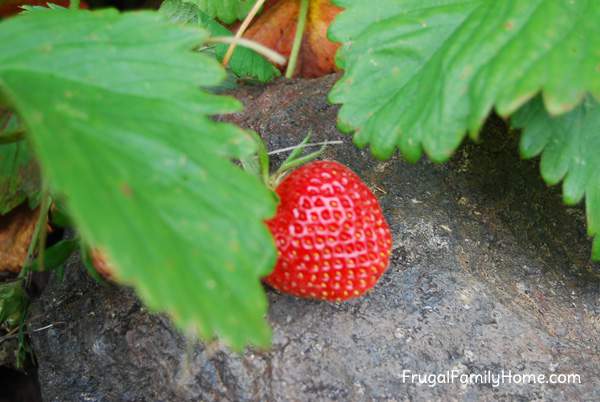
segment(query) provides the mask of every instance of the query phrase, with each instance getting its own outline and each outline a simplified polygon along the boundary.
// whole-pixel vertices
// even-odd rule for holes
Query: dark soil
[[[234,93],[247,104],[245,112],[226,119],[262,133],[271,150],[298,144],[311,129],[315,141],[344,139],[344,145],[329,148],[324,157],[341,161],[361,175],[379,198],[394,235],[394,252],[391,266],[376,288],[365,297],[341,305],[296,299],[268,290],[270,302],[269,320],[275,332],[271,351],[248,350],[240,356],[217,344],[194,344],[184,339],[163,316],[148,313],[129,289],[99,285],[88,278],[76,257],[70,262],[64,282],[53,280],[35,305],[32,314],[45,317],[40,326],[64,321],[66,325],[33,334],[33,342],[40,364],[39,375],[45,401],[217,401],[444,400],[485,401],[490,400],[599,401],[600,393],[600,269],[590,261],[590,239],[586,236],[584,209],[563,207],[558,188],[548,189],[539,176],[538,162],[518,159],[517,138],[500,119],[492,117],[483,131],[481,144],[467,143],[448,164],[437,165],[424,160],[411,166],[398,157],[382,163],[373,159],[366,150],[358,150],[335,127],[337,108],[328,104],[326,96],[335,76],[311,81],[282,81],[267,87],[242,87]],[[582,384],[564,385],[535,384],[426,386],[402,382],[402,371],[437,373],[452,369],[464,373],[497,372],[503,369],[521,373],[579,373]]]

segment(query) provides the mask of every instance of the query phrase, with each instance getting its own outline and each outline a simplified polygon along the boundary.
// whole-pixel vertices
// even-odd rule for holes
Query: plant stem
[[[240,26],[234,37],[235,40],[231,43],[225,55],[222,63],[225,68],[228,64],[238,43],[240,43],[240,40],[247,29],[265,2],[267,0],[257,0],[253,7],[248,14]]]
[[[259,165],[259,172],[262,179],[263,183],[268,184],[269,182],[270,163],[266,147],[261,137],[256,133],[252,132],[253,136],[254,136],[258,146],[257,153]]]
[[[242,38],[237,39],[233,37],[221,36],[216,37],[212,37],[207,40],[207,43],[213,43],[238,44],[250,49],[263,56],[267,58],[273,62],[277,64],[284,65],[287,61],[285,57],[271,49],[257,42]]]
[[[69,7],[71,9],[75,9],[75,10],[79,9],[80,5],[80,0],[70,0]]]
[[[293,77],[296,67],[299,54],[301,47],[307,20],[309,5],[309,0],[301,0],[300,8],[294,41],[290,57],[285,76],[289,79]]]
[[[27,316],[28,312],[28,305],[27,305],[23,314],[19,325],[18,340],[18,346],[16,364],[17,368],[21,369],[25,367],[25,360],[27,356],[27,352],[25,346],[26,321]]]
[[[44,252],[47,230],[46,228],[49,210],[51,202],[47,186],[44,181],[42,185],[40,212],[28,249],[26,257],[21,271],[19,274],[19,279],[26,278],[30,271],[28,262],[32,259],[35,250],[39,245],[39,252],[38,261],[40,261],[40,268],[43,267]]]
[[[13,130],[8,130],[5,132],[0,132],[0,145],[3,144],[9,144],[23,140],[25,137],[25,130],[22,128],[18,128]]]

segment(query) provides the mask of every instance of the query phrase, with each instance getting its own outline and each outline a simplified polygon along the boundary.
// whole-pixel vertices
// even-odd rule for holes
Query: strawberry
[[[375,285],[388,266],[392,243],[391,233],[376,197],[354,172],[339,163],[332,161],[315,161],[307,164],[290,173],[276,189],[280,202],[275,217],[267,222],[277,245],[278,259],[273,272],[264,281],[282,292],[302,297],[332,301],[341,301],[363,295]]]

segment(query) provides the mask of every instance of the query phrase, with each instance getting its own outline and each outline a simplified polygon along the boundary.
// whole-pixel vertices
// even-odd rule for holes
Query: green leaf
[[[234,36],[233,33],[210,17],[199,9],[195,2],[188,0],[165,0],[161,6],[160,11],[173,21],[182,23],[197,24],[208,30],[212,36]],[[238,45],[229,63],[229,67],[234,74],[239,78],[244,79],[254,79],[260,82],[265,83],[273,80],[281,75],[280,71],[273,65],[264,58],[255,52]],[[228,49],[228,45],[222,44],[216,44],[214,48],[215,55],[219,61],[222,61]]]
[[[62,228],[73,227],[73,223],[71,218],[68,213],[65,203],[64,199],[54,199],[52,205],[50,209],[49,221],[51,224],[53,226]]]
[[[233,126],[213,121],[208,115],[238,110],[240,106],[234,99],[209,94],[197,88],[217,85],[226,74],[214,59],[189,50],[201,46],[208,34],[202,29],[173,25],[156,12],[119,13],[114,10],[98,11],[53,10],[19,16],[0,23],[0,90],[20,115],[51,190],[65,197],[68,210],[86,243],[102,248],[118,269],[117,276],[126,283],[133,285],[150,308],[170,313],[180,328],[207,338],[217,335],[226,343],[238,348],[249,342],[265,346],[269,341],[270,331],[264,318],[267,302],[259,280],[273,268],[276,248],[264,221],[274,213],[275,204],[270,191],[255,178],[240,169],[230,160],[247,157],[257,150],[251,134]]]
[[[522,156],[527,159],[541,154],[541,168],[542,176],[548,184],[553,185],[563,180],[563,190],[565,203],[572,205],[579,203],[585,195],[589,235],[595,237],[593,248],[593,258],[600,261],[600,200],[600,104],[589,97],[579,106],[572,111],[559,117],[551,117],[544,107],[542,101],[539,97],[526,105],[513,116],[511,122],[514,127],[523,129],[520,147]]]
[[[484,120],[494,106],[501,115],[508,116],[541,90],[547,110],[554,114],[564,113],[574,108],[588,92],[600,98],[600,1],[593,0],[379,0],[376,7],[361,0],[336,0],[337,4],[347,9],[336,20],[330,30],[330,37],[345,44],[338,55],[338,64],[345,69],[345,74],[330,93],[330,100],[343,104],[339,114],[340,127],[347,131],[356,130],[355,142],[360,146],[370,145],[374,154],[381,158],[389,158],[398,147],[410,161],[418,160],[424,151],[435,161],[447,160],[463,139],[468,130],[475,138]]]
[[[44,251],[43,259],[44,263],[43,265],[44,271],[51,271],[60,268],[64,263],[79,247],[79,240],[75,239],[66,239],[58,242]],[[26,269],[30,271],[42,271],[40,264],[40,259],[39,257],[29,263]]]
[[[212,18],[217,18],[227,24],[229,24],[242,19],[246,16],[256,1],[257,0],[185,0],[197,6],[202,11]]]
[[[10,330],[17,327],[26,313],[28,301],[28,297],[22,285],[22,281],[13,281],[15,282],[0,283],[0,328],[2,328]]]
[[[36,206],[39,196],[39,188],[40,188],[38,167],[31,154],[28,144],[24,141],[20,141],[8,144],[0,144],[0,215],[6,214],[14,208],[29,198],[31,207]],[[6,130],[16,127],[15,119],[11,119],[3,124],[2,112],[0,110],[0,132],[3,127]]]
[[[92,261],[91,251],[88,246],[84,245],[85,244],[80,244],[80,250],[81,260],[88,274],[95,282],[101,284],[105,285],[109,283],[98,273],[98,272]]]

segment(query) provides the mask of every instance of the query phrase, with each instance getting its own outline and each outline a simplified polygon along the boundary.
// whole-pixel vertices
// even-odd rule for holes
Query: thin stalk
[[[314,160],[322,154],[328,145],[324,145],[317,151],[299,158],[284,162],[279,168],[277,174],[283,174],[286,172],[296,168]]]
[[[257,145],[257,153],[259,166],[259,170],[262,181],[266,184],[269,183],[270,162],[268,156],[267,149],[261,137],[256,133],[252,132],[252,134],[255,138]]]
[[[306,26],[308,14],[309,4],[309,0],[301,0],[301,2],[296,31],[293,45],[289,61],[286,72],[285,77],[289,79],[293,77],[296,67],[299,55]]]
[[[267,0],[257,0],[253,7],[248,14],[240,26],[234,37],[235,40],[231,43],[225,55],[222,63],[225,68],[228,64],[238,43],[240,43],[240,40],[251,23],[265,2]]]
[[[285,57],[271,49],[257,42],[243,38],[238,38],[223,36],[216,37],[212,37],[207,40],[207,43],[211,43],[215,44],[219,43],[230,44],[238,44],[244,47],[248,48],[265,57],[273,62],[277,64],[284,65],[287,61]]]
[[[22,128],[18,128],[13,130],[8,130],[5,132],[0,132],[0,145],[5,144],[9,144],[21,141],[25,138],[25,129]]]
[[[70,0],[69,7],[71,9],[75,9],[75,10],[79,9],[80,5],[80,0]]]
[[[25,261],[24,261],[22,270],[19,274],[19,279],[26,278],[29,272],[30,272],[28,263],[33,257],[36,247],[40,246],[38,258],[40,262],[40,268],[43,268],[44,249],[45,247],[48,214],[51,203],[51,201],[48,190],[45,183],[43,185],[41,203],[39,215],[28,249]]]
[[[339,140],[335,140],[337,141],[327,141],[316,143],[312,143],[296,145],[296,146],[279,149],[272,151],[267,154],[272,155],[273,155],[287,152],[296,150],[296,149],[308,147],[324,146],[331,145],[338,145],[343,144],[343,141]]]
[[[26,321],[28,311],[28,305],[23,314],[19,325],[18,340],[18,347],[16,363],[17,368],[22,369],[25,365],[25,360],[27,356],[25,345]]]

